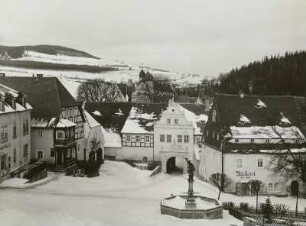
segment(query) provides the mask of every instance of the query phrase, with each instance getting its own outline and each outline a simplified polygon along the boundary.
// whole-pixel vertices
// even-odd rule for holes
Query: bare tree
[[[305,151],[299,151],[293,149],[293,145],[287,142],[281,133],[277,130],[276,126],[272,126],[273,130],[279,139],[280,148],[277,150],[270,163],[269,168],[273,170],[274,173],[282,175],[285,179],[299,178],[302,182],[306,183],[306,155]],[[305,148],[306,144],[304,136],[298,131],[292,130],[293,135],[296,140],[298,144],[299,148]],[[298,211],[298,201],[299,191],[297,188],[296,195],[297,196],[296,203],[296,215]]]
[[[263,186],[263,185],[262,181],[256,180],[252,180],[250,181],[249,182],[249,183],[251,187],[251,189],[255,192],[256,198],[256,214],[258,211],[258,197],[259,193]]]
[[[105,82],[106,81],[99,79],[95,79],[97,80],[93,80],[87,81],[81,84],[78,89],[78,100],[84,101],[97,102],[114,102],[118,99],[117,98],[122,96],[122,94],[117,84],[113,83]]]
[[[232,180],[225,174],[215,173],[211,175],[209,179],[215,186],[219,189],[218,200],[220,199],[220,194],[221,196],[222,189],[224,189],[229,186],[232,182]],[[222,187],[222,183],[223,181],[223,185]]]

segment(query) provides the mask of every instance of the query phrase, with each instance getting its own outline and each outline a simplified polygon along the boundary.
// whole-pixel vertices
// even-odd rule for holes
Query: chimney
[[[251,80],[248,85],[249,93],[251,96],[253,92],[253,83]]]
[[[21,92],[19,92],[17,98],[16,97],[16,102],[25,108],[26,108],[26,100],[25,95]]]
[[[244,98],[245,95],[244,92],[240,90],[239,92],[239,96],[240,98]]]
[[[16,101],[14,97],[11,93],[6,93],[5,96],[5,102],[9,105],[14,109],[16,109],[16,104],[15,100]]]

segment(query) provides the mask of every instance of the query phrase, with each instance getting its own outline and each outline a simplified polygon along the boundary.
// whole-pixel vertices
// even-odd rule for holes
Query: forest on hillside
[[[306,96],[306,51],[299,51],[292,53],[287,53],[283,56],[276,56],[266,57],[262,60],[253,62],[238,69],[234,69],[227,73],[219,75],[218,81],[219,79],[217,92],[233,94],[237,94],[240,90],[248,94],[269,95],[285,95]]]
[[[85,57],[98,59],[98,58],[94,56],[83,51],[81,51],[74,49],[61,46],[49,45],[43,45],[23,46],[1,46],[0,44],[0,54],[7,52],[10,57],[14,59],[22,57],[23,53],[26,51],[32,51],[47,54],[53,55],[57,55],[57,54],[70,56],[79,57]]]

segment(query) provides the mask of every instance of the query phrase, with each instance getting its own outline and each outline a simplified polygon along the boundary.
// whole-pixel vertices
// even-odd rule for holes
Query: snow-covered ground
[[[32,186],[24,187],[14,179],[14,181],[7,180],[0,185],[0,201],[2,204],[0,207],[0,213],[1,225],[10,226],[14,225],[37,226],[43,225],[48,226],[56,226],[66,225],[81,226],[85,225],[89,226],[102,225],[171,225],[175,226],[186,225],[204,225],[211,226],[242,225],[242,222],[234,218],[224,211],[224,219],[216,220],[185,220],[165,215],[160,215],[160,198],[182,192],[186,192],[187,188],[187,175],[172,175],[160,174],[153,177],[149,177],[150,171],[136,169],[123,162],[106,161],[101,168],[100,176],[93,178],[86,178],[68,177],[61,174],[55,174],[49,173],[48,178],[41,182],[35,182]],[[216,188],[202,181],[195,179],[195,192],[200,192],[206,196],[216,198],[218,193]],[[253,205],[255,201],[255,197],[237,197],[233,195],[225,194],[221,196],[221,201],[248,202]],[[295,204],[295,198],[280,198],[272,197],[272,203],[285,203],[293,208]],[[306,206],[305,200],[300,200],[300,206]],[[259,201],[263,202],[266,197],[260,197]]]
[[[151,178],[149,175],[150,171],[141,170],[134,168],[122,162],[118,162],[106,161],[105,165],[102,166],[100,176],[95,178],[81,178],[67,177],[63,175],[56,175],[49,173],[52,180],[37,186],[30,187],[23,189],[15,189],[11,188],[1,189],[0,196],[1,207],[0,212],[1,225],[9,226],[13,225],[38,226],[43,225],[48,226],[61,225],[82,226],[86,225],[90,226],[101,225],[177,225],[213,225],[220,226],[233,224],[242,225],[242,223],[225,213],[223,220],[184,220],[160,214],[160,201],[161,197],[170,195],[172,193],[184,192],[187,188],[186,176],[179,176],[159,175]],[[18,187],[22,186],[14,180],[14,184],[8,180],[1,184],[1,187]],[[198,191],[202,190],[202,183],[196,187]],[[214,188],[212,193],[215,195]]]
[[[61,64],[82,65],[86,65],[117,68],[119,70],[98,73],[94,73],[75,71],[51,70],[45,70],[29,69],[12,67],[0,66],[0,72],[4,73],[8,76],[31,76],[38,73],[43,74],[46,76],[53,76],[72,79],[79,81],[87,79],[104,79],[105,81],[120,82],[126,82],[130,79],[134,81],[138,81],[139,72],[142,68],[145,70],[149,70],[152,75],[157,76],[166,77],[179,86],[191,84],[196,84],[201,83],[204,77],[199,75],[181,74],[182,73],[170,72],[156,69],[148,67],[140,66],[127,65],[121,62],[114,61],[103,59],[98,59],[83,57],[76,57],[61,55],[52,55],[40,53],[32,51],[26,51],[23,57],[14,60],[19,61],[30,61]]]

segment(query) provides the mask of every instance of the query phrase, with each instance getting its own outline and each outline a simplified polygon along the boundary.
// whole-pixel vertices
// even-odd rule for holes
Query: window
[[[6,155],[2,155],[0,158],[1,158],[1,169],[0,167],[1,170],[5,170],[6,168]]]
[[[160,142],[165,142],[165,135],[160,135]]]
[[[16,163],[16,156],[17,158],[16,154],[17,156],[16,148],[14,148],[13,153],[13,162]]]
[[[0,128],[1,130],[1,143],[7,142],[8,140],[8,128],[5,124],[5,126],[3,126]]]
[[[242,159],[236,159],[236,167],[238,168],[242,168]]]
[[[280,191],[280,186],[278,182],[274,183],[274,191]]]
[[[38,137],[42,137],[42,130],[40,130],[42,129],[38,130]]]
[[[265,140],[266,143],[270,143],[270,140],[268,139]]]
[[[254,139],[250,139],[251,143],[254,143]]]
[[[56,139],[61,140],[65,139],[65,135],[64,131],[56,131]]]
[[[170,124],[171,123],[171,119],[167,119],[167,124]]]
[[[263,167],[263,159],[258,159],[258,167]]]
[[[81,150],[80,144],[78,144],[77,149],[79,153]]]
[[[239,139],[235,139],[235,142],[238,143],[239,143]]]
[[[269,182],[271,183],[268,183],[268,190],[271,190],[269,191],[273,190],[273,183]]]
[[[51,149],[50,154],[51,157],[55,157],[55,151],[52,147]]]
[[[150,142],[150,136],[146,135],[145,138],[145,142],[148,143]]]
[[[140,142],[140,136],[138,135],[136,135],[136,142]]]
[[[189,135],[184,135],[184,143],[189,143]]]
[[[127,137],[127,141],[130,142],[131,140],[131,135],[128,134]]]
[[[176,119],[174,120],[175,124],[178,124],[178,119]]]
[[[23,134],[25,135],[29,133],[29,123],[28,119],[27,119],[23,121]]]
[[[177,138],[178,143],[182,143],[182,135],[178,135]]]
[[[167,142],[170,143],[171,143],[172,140],[172,136],[171,135],[167,135]]]
[[[28,156],[28,144],[25,144],[23,147],[23,158],[27,158]]]
[[[43,151],[39,150],[38,152],[37,150],[37,159],[43,159]]]
[[[14,139],[17,138],[17,127],[15,123],[13,126],[13,137]]]

